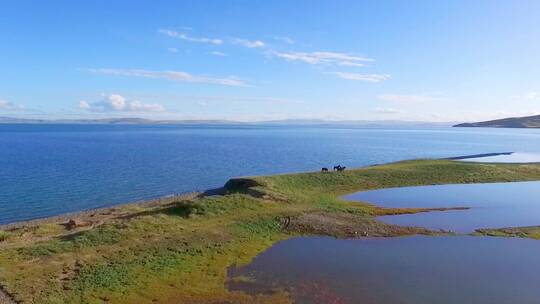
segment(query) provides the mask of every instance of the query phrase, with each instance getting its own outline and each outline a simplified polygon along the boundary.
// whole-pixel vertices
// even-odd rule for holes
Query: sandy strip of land
[[[71,220],[82,223],[91,223],[95,224],[107,219],[120,216],[125,212],[121,209],[132,207],[149,207],[163,205],[178,201],[194,199],[194,198],[207,195],[212,193],[211,191],[217,191],[218,189],[205,192],[194,192],[182,194],[177,194],[169,195],[153,199],[133,202],[115,205],[108,207],[88,210],[63,214],[49,217],[0,225],[0,230],[8,230],[6,231],[28,227],[32,227],[46,224],[67,222]]]
[[[445,158],[442,159],[453,160],[462,160],[474,158],[480,158],[497,156],[506,155],[510,155],[514,153],[515,152],[500,152],[496,153],[488,153],[469,155],[453,157]]]

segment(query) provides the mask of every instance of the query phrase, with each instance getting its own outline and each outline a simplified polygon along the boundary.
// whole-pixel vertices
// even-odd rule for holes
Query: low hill
[[[256,121],[247,122],[245,121],[223,120],[206,120],[202,119],[174,120],[156,120],[133,117],[103,118],[97,119],[32,119],[26,118],[0,117],[0,124],[97,124],[110,125],[114,124],[133,125],[200,125],[204,124],[209,125],[233,125],[256,126],[305,126],[332,127],[355,128],[355,127],[368,128],[401,127],[418,128],[427,127],[446,127],[453,124],[450,122],[432,122],[410,121],[388,120],[375,121],[361,120],[335,120],[301,119],[290,119],[278,120]]]
[[[487,121],[471,123],[465,123],[454,125],[454,127],[483,127],[506,128],[540,128],[540,115],[534,115],[536,116],[519,117],[507,118]]]

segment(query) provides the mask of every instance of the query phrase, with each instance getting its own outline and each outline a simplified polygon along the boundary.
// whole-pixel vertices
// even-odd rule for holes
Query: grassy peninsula
[[[257,295],[227,290],[227,267],[244,264],[279,240],[301,235],[328,235],[337,237],[388,236],[441,233],[413,227],[402,227],[385,224],[374,219],[375,215],[422,212],[427,209],[386,209],[363,203],[347,202],[340,199],[341,195],[356,191],[389,187],[457,183],[526,181],[540,179],[540,164],[486,164],[457,162],[446,160],[420,160],[401,162],[340,172],[322,173],[318,172],[232,179],[226,184],[222,195],[201,195],[149,205],[127,205],[83,213],[69,222],[64,219],[34,222],[4,227],[0,232],[0,302],[53,303],[289,303],[290,299],[285,291]]]

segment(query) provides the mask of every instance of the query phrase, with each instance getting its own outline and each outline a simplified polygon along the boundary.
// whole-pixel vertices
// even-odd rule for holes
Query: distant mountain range
[[[536,116],[519,117],[507,118],[487,121],[471,123],[462,123],[453,126],[455,127],[482,127],[505,128],[540,128],[540,115],[534,115]]]
[[[368,127],[444,127],[453,125],[450,123],[422,122],[408,121],[395,121],[391,120],[379,121],[347,120],[340,121],[336,120],[302,119],[295,119],[275,120],[251,122],[244,122],[225,120],[153,120],[141,118],[115,118],[93,119],[59,119],[55,120],[39,119],[13,118],[11,117],[0,117],[0,124],[95,124],[118,125],[193,125],[202,124],[227,125],[244,125],[291,126],[315,126]]]
[[[93,119],[55,119],[57,120],[39,119],[13,118],[9,117],[0,117],[0,124],[72,124],[122,124],[135,125],[158,124],[232,124],[236,122],[221,120],[152,120],[141,118],[115,118]]]

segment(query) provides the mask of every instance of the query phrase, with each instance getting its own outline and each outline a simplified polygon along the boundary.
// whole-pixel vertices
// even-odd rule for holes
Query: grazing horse
[[[324,167],[321,169],[321,172],[328,172],[329,171],[328,168]]]
[[[341,167],[341,165],[336,165],[338,166],[334,166],[333,169],[335,171],[340,171]]]
[[[345,171],[346,167],[344,166],[338,166],[340,167],[336,170],[339,172]]]

